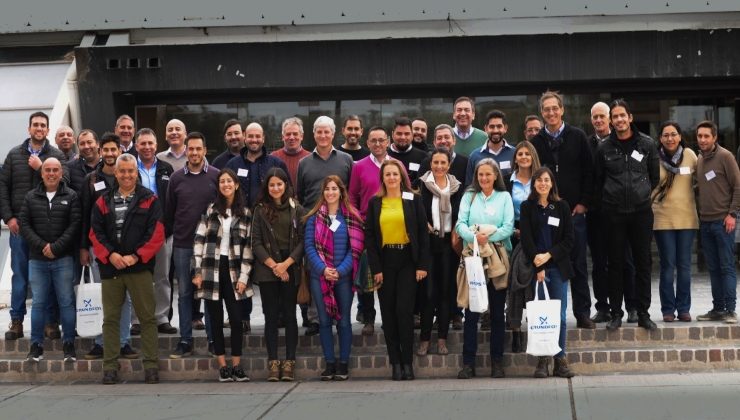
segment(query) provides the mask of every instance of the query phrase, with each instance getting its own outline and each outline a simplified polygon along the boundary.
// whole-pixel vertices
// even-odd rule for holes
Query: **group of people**
[[[566,311],[569,284],[577,327],[619,329],[626,309],[627,320],[649,330],[657,328],[648,313],[651,302],[651,241],[654,234],[660,254],[660,296],[663,321],[690,321],[691,252],[697,228],[711,279],[714,308],[696,319],[736,323],[736,278],[734,264],[734,231],[740,205],[740,171],[733,155],[717,143],[717,126],[709,120],[696,125],[699,157],[688,146],[676,121],[662,124],[657,142],[636,129],[629,105],[624,100],[595,104],[591,111],[594,135],[564,122],[563,97],[548,90],[539,100],[540,115],[525,118],[525,140],[511,146],[505,137],[510,125],[503,111],[489,111],[482,130],[473,127],[476,106],[470,97],[457,98],[452,109],[455,125],[441,124],[433,129],[433,148],[426,143],[428,127],[424,119],[397,118],[390,133],[378,125],[365,130],[359,117],[347,116],[341,129],[345,142],[335,148],[336,125],[331,117],[321,116],[313,123],[314,151],[303,149],[304,123],[294,116],[282,122],[283,148],[268,154],[261,125],[228,120],[223,129],[227,150],[208,163],[205,137],[174,118],[166,124],[167,150],[157,153],[157,133],[145,127],[136,131],[132,117],[119,116],[112,134],[82,130],[77,137],[77,150],[59,150],[48,139],[48,116],[38,111],[29,117],[29,138],[7,154],[0,178],[0,212],[11,233],[12,299],[8,340],[22,338],[27,288],[32,290],[30,361],[42,359],[44,338],[63,338],[64,361],[76,361],[74,281],[87,275],[102,283],[103,332],[85,358],[103,358],[103,384],[118,383],[118,357],[139,358],[130,345],[130,334],[141,334],[146,383],[158,383],[157,334],[172,334],[172,278],[176,279],[180,339],[170,358],[193,355],[193,328],[205,328],[210,352],[218,359],[220,381],[248,381],[240,362],[244,334],[250,333],[250,314],[256,285],[262,302],[269,381],[294,381],[298,330],[296,311],[299,299],[307,334],[319,334],[325,361],[321,380],[347,380],[352,341],[351,310],[355,294],[363,335],[374,334],[376,291],[393,380],[413,380],[413,355],[446,354],[449,326],[464,329],[463,366],[457,378],[475,377],[479,322],[490,325],[491,377],[502,378],[505,328],[512,330],[511,352],[522,352],[522,311],[542,282],[552,298],[561,300],[560,352],[553,357],[539,357],[534,377],[574,376],[566,361]],[[458,304],[461,256],[469,255],[475,243],[506,258],[506,273],[489,277],[489,311],[480,314]],[[586,247],[591,251],[596,312],[592,318]],[[67,145],[71,129],[62,126],[57,134],[57,146]],[[278,328],[285,328],[285,359],[279,358]],[[230,365],[227,361],[223,327],[230,326]],[[336,325],[340,355],[335,354],[332,326]],[[418,344],[413,343],[416,319],[421,330]],[[430,343],[436,325],[436,346]],[[365,132],[367,149],[360,144]]]

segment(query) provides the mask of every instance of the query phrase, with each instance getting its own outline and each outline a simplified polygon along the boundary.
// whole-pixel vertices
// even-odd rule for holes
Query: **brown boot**
[[[280,380],[280,360],[268,360],[268,367],[269,371],[267,380],[270,382],[276,382]]]
[[[363,326],[361,334],[364,336],[369,336],[373,335],[375,331],[373,323],[367,323]]]
[[[538,363],[533,376],[536,378],[547,378],[549,375],[549,365],[550,357],[546,356],[539,356],[538,359]]]
[[[570,378],[576,375],[569,367],[567,361],[564,357],[554,357],[554,363],[553,376],[565,378]]]
[[[49,323],[51,324],[46,324],[44,330],[44,336],[50,340],[59,339],[61,338],[61,334],[58,323]]]
[[[294,372],[295,360],[286,360],[282,362],[281,371],[282,369],[281,377],[281,381],[289,382],[294,381]]]
[[[5,340],[16,340],[24,337],[23,330],[23,324],[22,320],[11,320],[8,330],[5,334]]]

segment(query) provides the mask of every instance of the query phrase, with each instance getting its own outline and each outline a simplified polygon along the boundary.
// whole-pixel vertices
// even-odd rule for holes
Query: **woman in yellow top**
[[[691,303],[690,291],[691,279],[691,253],[694,237],[699,226],[693,187],[693,181],[697,163],[697,156],[686,144],[682,138],[680,126],[676,122],[668,121],[662,124],[660,131],[660,145],[658,150],[660,159],[660,182],[653,192],[654,234],[659,252],[660,262],[660,273],[659,292],[664,322],[674,322],[677,312],[679,321],[687,322],[691,321],[690,309]],[[676,278],[674,292],[674,271]]]
[[[418,283],[426,278],[430,260],[429,236],[427,232],[427,221],[421,197],[411,191],[407,175],[401,163],[395,160],[385,160],[381,166],[380,171],[381,186],[377,195],[372,198],[368,205],[365,233],[365,243],[369,264],[378,293],[386,345],[392,369],[392,380],[413,380],[413,312]]]

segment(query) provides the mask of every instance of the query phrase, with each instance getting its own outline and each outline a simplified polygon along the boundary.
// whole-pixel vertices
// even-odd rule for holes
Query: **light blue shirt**
[[[520,208],[522,202],[528,199],[531,189],[531,178],[525,185],[516,177],[517,173],[513,171],[511,178],[512,194],[512,198],[514,210],[514,216],[516,221],[520,221]]]
[[[156,179],[157,160],[156,157],[154,163],[148,170],[139,158],[137,158],[138,167],[139,175],[141,181],[141,185],[149,189],[156,195],[158,195]]]
[[[488,198],[481,192],[477,193],[472,197],[473,192],[469,191],[464,194],[461,200],[458,219],[455,229],[464,241],[466,245],[472,243],[475,239],[475,235],[471,227],[477,224],[487,224],[497,226],[497,231],[489,237],[489,242],[503,242],[507,250],[511,251],[510,237],[514,229],[514,210],[511,196],[507,191],[494,191]]]

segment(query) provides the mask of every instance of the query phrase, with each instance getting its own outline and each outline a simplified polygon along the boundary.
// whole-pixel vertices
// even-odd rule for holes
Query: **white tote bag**
[[[480,254],[478,242],[474,238],[473,255],[464,258],[464,262],[469,292],[469,309],[471,312],[482,313],[488,309],[488,294],[485,275]]]
[[[528,331],[527,338],[527,353],[534,356],[553,356],[561,351],[559,345],[560,323],[560,315],[561,301],[556,299],[550,299],[548,289],[544,282],[535,282],[535,289],[534,300],[526,303]],[[545,300],[540,300],[536,288],[541,284],[544,290]]]
[[[103,315],[102,294],[101,283],[94,283],[92,274],[91,273],[89,282],[85,282],[84,269],[88,267],[83,267],[82,274],[76,295],[76,327],[78,335],[82,337],[94,337],[102,334]]]

